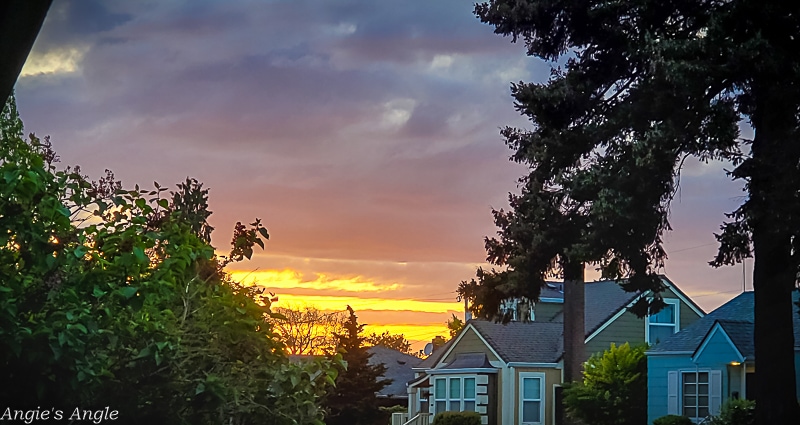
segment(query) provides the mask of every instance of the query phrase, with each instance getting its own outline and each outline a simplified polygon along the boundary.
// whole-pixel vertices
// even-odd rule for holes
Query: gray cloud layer
[[[471,3],[458,0],[391,2],[365,0],[331,1],[164,1],[112,2],[78,0],[55,3],[33,52],[39,56],[72,49],[82,52],[76,71],[22,77],[16,92],[27,129],[51,136],[65,163],[78,163],[94,175],[109,167],[128,183],[176,182],[193,175],[210,187],[217,245],[225,245],[232,222],[261,216],[274,235],[269,251],[301,257],[395,261],[439,261],[473,263],[483,260],[482,236],[493,233],[489,207],[502,207],[522,170],[506,161],[509,154],[498,134],[499,126],[526,124],[513,109],[508,87],[511,81],[545,79],[549,66],[524,56],[524,48],[498,36],[471,15]],[[698,172],[683,179],[684,196],[674,209],[676,229],[667,246],[676,249],[712,242],[711,234],[739,193],[715,167],[710,173],[698,166]],[[721,291],[740,282],[740,271],[711,271],[694,251],[690,262],[677,255],[668,265],[668,273],[682,287]],[[470,275],[454,275],[431,283],[431,293],[453,288]]]

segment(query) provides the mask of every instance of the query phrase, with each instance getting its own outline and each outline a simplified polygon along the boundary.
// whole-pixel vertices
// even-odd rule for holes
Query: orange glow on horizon
[[[267,288],[288,289],[297,288],[354,292],[379,292],[392,291],[402,288],[399,283],[381,284],[365,280],[360,276],[344,278],[334,278],[321,273],[315,273],[315,277],[309,281],[302,273],[287,268],[282,270],[231,271],[229,275],[236,281],[246,285],[255,285]]]
[[[304,273],[288,268],[280,270],[230,271],[232,279],[244,285],[256,285],[277,293],[278,300],[272,303],[272,307],[301,308],[308,306],[324,311],[344,311],[348,305],[352,307],[359,318],[359,323],[365,324],[363,336],[388,332],[394,335],[402,334],[411,344],[412,352],[418,352],[436,336],[449,337],[446,321],[454,314],[461,318],[463,311],[463,304],[458,302],[417,300],[400,294],[401,284],[397,283],[388,284],[373,282],[361,276],[331,276],[321,273]],[[314,294],[302,294],[292,293],[292,289],[299,289],[303,292],[314,290]]]
[[[313,306],[321,310],[332,311],[344,311],[349,304],[357,313],[364,310],[425,312],[450,314],[460,312],[464,305],[458,302],[448,302],[426,301],[409,299],[363,298],[353,296],[304,295],[295,295],[282,293],[278,295],[279,300],[272,305],[277,306],[302,306],[306,305]]]

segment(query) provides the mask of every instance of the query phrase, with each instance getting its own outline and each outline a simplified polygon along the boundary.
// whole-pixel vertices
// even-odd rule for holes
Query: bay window
[[[476,403],[476,381],[475,377],[442,377],[434,379],[434,407],[435,413],[446,411],[475,411]]]

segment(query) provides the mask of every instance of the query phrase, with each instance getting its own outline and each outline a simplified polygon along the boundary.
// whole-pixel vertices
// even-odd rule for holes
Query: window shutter
[[[710,414],[715,416],[719,414],[722,400],[722,379],[720,370],[711,370],[710,373]]]
[[[679,375],[677,371],[668,371],[668,383],[667,387],[668,397],[668,403],[667,414],[674,415],[680,415],[678,403],[678,399]]]

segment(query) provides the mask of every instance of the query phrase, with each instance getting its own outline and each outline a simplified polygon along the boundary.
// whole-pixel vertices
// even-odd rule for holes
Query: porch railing
[[[430,425],[432,414],[422,412],[408,419],[408,413],[393,413],[391,421],[392,425]]]

